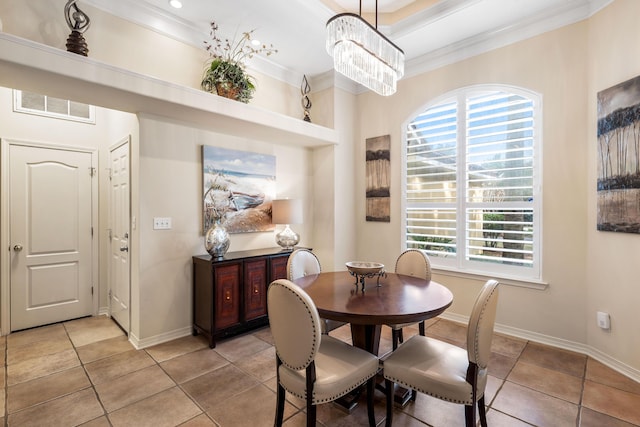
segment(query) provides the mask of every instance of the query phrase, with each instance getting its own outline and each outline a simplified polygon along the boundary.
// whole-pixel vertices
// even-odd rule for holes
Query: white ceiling
[[[210,21],[217,21],[221,35],[231,38],[236,34],[255,29],[254,35],[264,43],[273,44],[279,52],[265,60],[253,58],[248,66],[284,79],[298,79],[303,75],[318,76],[332,69],[332,59],[325,50],[326,21],[337,13],[348,12],[358,13],[359,0],[182,0],[183,7],[177,10],[169,6],[168,0],[83,0],[86,3],[191,44],[201,47],[208,34]],[[585,19],[613,0],[379,0],[379,30],[404,51],[406,58],[406,75],[410,76],[442,65]],[[363,0],[363,16],[373,21],[375,17],[367,13],[375,8],[375,0]]]

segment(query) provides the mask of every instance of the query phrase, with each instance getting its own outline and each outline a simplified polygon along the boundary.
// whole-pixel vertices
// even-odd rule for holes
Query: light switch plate
[[[168,230],[172,228],[172,224],[171,217],[154,217],[153,220],[153,229],[156,230]]]

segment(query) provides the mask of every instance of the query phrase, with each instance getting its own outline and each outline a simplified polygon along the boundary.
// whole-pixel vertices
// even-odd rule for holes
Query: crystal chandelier
[[[349,12],[336,15],[327,22],[327,40],[326,47],[328,52],[334,59],[334,68],[338,72],[383,96],[387,96],[395,93],[397,81],[404,75],[404,52],[377,30],[377,0],[376,1],[376,28],[372,26],[361,17],[362,11],[362,4],[360,0],[360,16]]]

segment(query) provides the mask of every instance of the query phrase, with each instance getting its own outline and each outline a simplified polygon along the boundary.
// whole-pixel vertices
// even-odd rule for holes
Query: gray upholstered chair
[[[491,354],[490,350],[498,299],[498,282],[490,279],[482,288],[475,302],[468,324],[466,349],[433,338],[416,335],[404,343],[385,360],[383,368],[387,401],[387,419],[386,426],[391,426],[393,410],[393,382],[446,401],[465,405],[466,427],[476,427],[476,415],[475,406],[477,402],[481,426],[486,427],[486,413],[484,395],[487,379],[487,366]]]
[[[427,280],[431,280],[431,267],[430,262],[427,256],[423,251],[416,249],[408,249],[399,255],[396,261],[395,268],[395,273],[400,274],[419,277]],[[412,325],[412,323],[406,324],[391,324],[387,325],[392,329],[392,342],[393,350],[397,349],[399,343],[403,343],[403,328]],[[419,324],[419,335],[425,336],[425,325],[423,320]]]
[[[298,278],[313,274],[319,274],[321,271],[321,266],[319,261],[314,253],[306,249],[295,249],[289,257],[287,265],[287,278],[292,281]],[[333,330],[345,325],[347,323],[328,319],[322,319],[322,333],[326,334]]]
[[[277,400],[275,426],[282,426],[286,391],[299,398],[306,400],[307,426],[316,426],[316,405],[333,401],[367,382],[367,406],[370,427],[375,425],[373,394],[375,386],[375,376],[379,368],[378,358],[373,354],[327,335],[320,334],[321,321],[314,303],[303,289],[286,279],[280,279],[271,283],[268,289],[267,300],[271,331],[275,343],[277,367]]]

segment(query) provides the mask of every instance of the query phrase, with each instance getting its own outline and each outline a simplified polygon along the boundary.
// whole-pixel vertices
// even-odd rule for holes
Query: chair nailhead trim
[[[461,400],[451,399],[437,394],[432,392],[430,392],[406,383],[396,378],[390,378],[385,375],[385,378],[390,380],[395,383],[402,385],[409,389],[413,389],[417,391],[437,398],[446,401],[459,404],[469,405],[473,405],[474,403],[472,394],[470,394],[468,400]],[[478,400],[482,397],[483,393],[477,396]]]
[[[281,357],[280,353],[276,351],[282,362],[287,368],[291,369],[296,371],[305,369],[315,358],[315,353],[310,350],[309,355],[304,365],[299,367],[290,365]],[[291,292],[295,297],[299,299],[302,304],[304,305],[311,319],[313,319],[313,315],[311,311],[305,301],[301,299],[299,295],[293,290],[288,287],[283,286],[283,288]],[[312,350],[315,346],[316,342],[316,337],[319,335],[315,327],[315,322],[312,321],[313,331],[313,336],[314,338],[311,344]]]
[[[479,359],[478,348],[479,350],[479,344],[478,346],[479,340],[478,331],[476,328],[476,333],[474,337],[474,352],[476,363],[476,365]],[[478,325],[481,321],[485,312],[485,309],[491,297],[497,288],[496,286],[492,291],[491,293],[485,300],[479,316],[478,323]],[[483,366],[478,365],[481,369],[485,369],[487,365]]]
[[[343,396],[353,390],[357,388],[363,384],[371,378],[377,374],[375,372],[373,375],[369,375],[360,379],[357,383],[346,389],[344,389],[337,393],[321,400],[317,400],[315,397],[315,389],[312,400],[315,405],[331,402]],[[301,399],[306,399],[306,393],[301,394],[290,390],[285,386],[281,384],[289,393]]]

